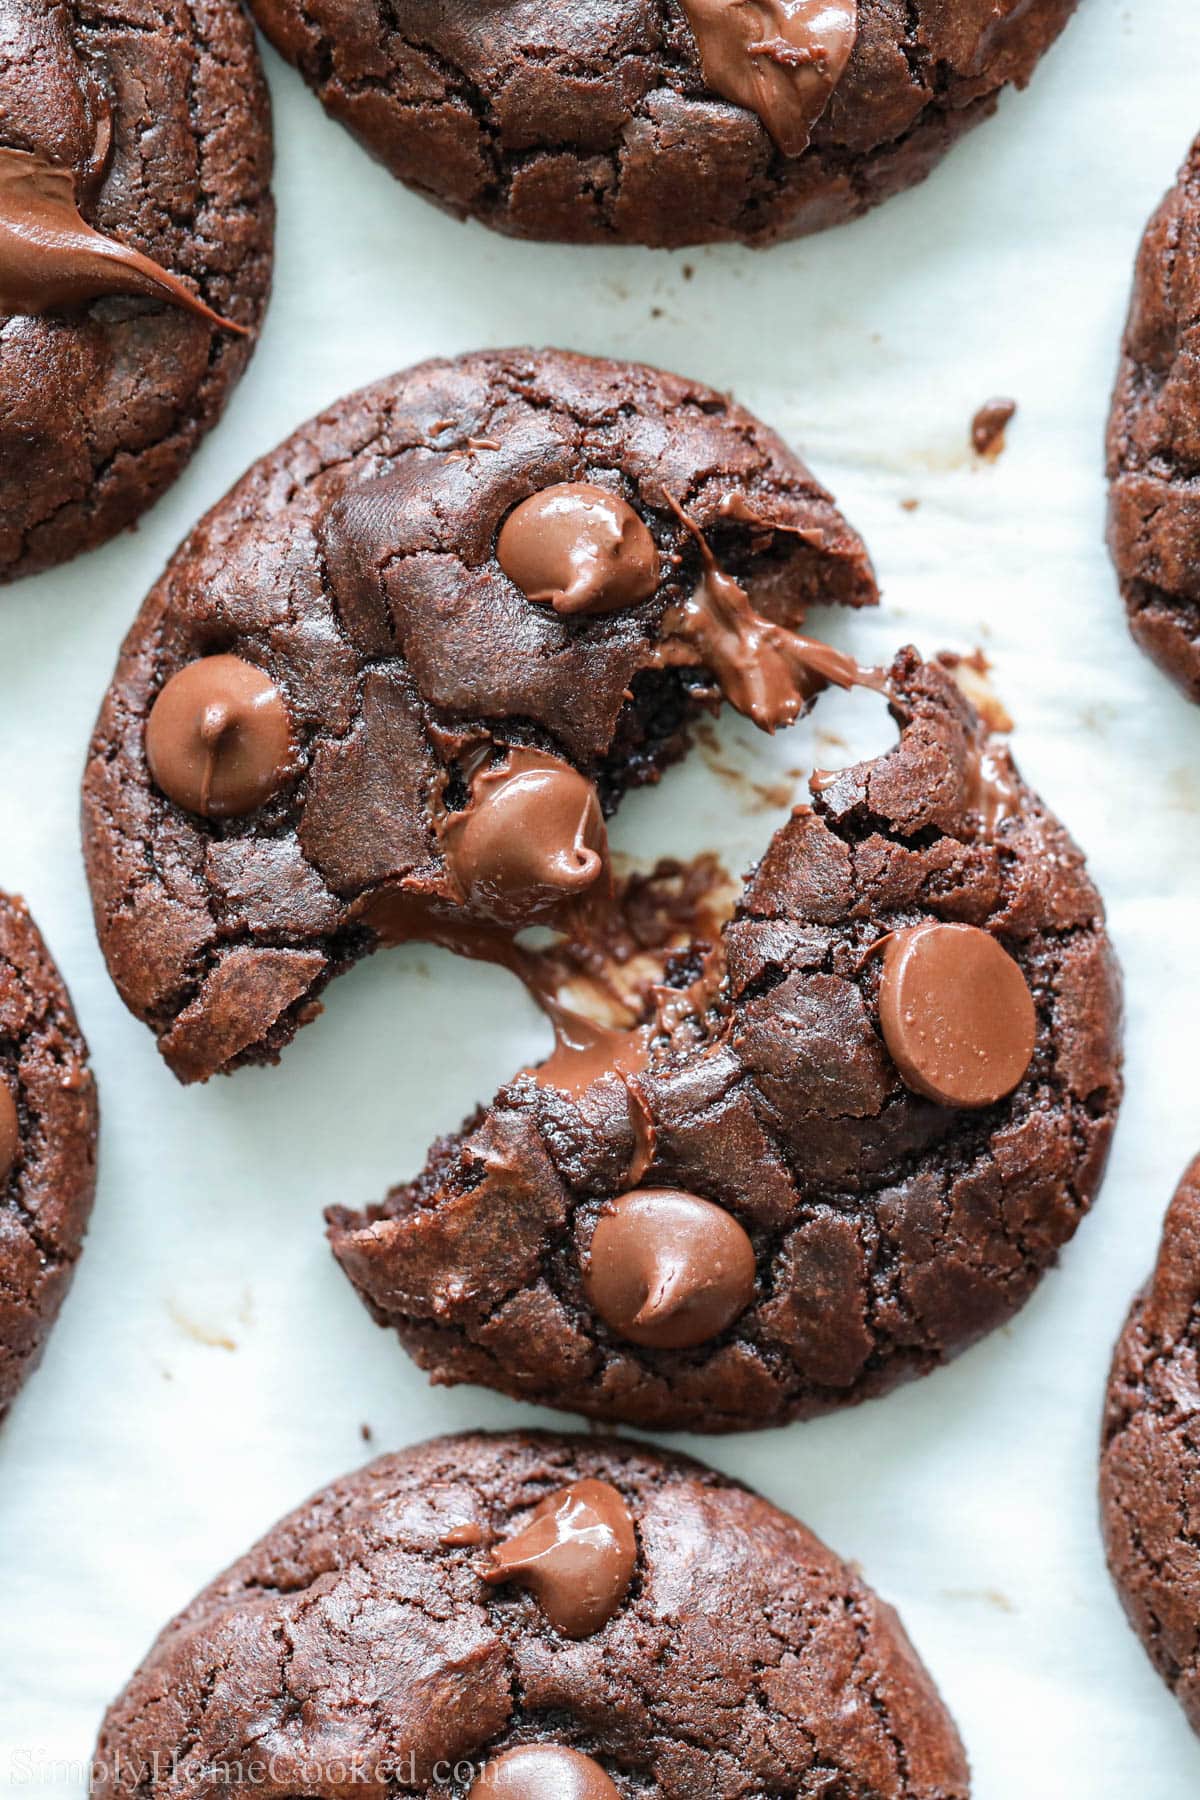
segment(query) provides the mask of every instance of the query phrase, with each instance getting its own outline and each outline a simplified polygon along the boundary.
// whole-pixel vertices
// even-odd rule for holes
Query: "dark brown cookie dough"
[[[725,1430],[773,1424],[865,1399],[947,1360],[1017,1311],[1089,1208],[1102,1174],[1121,1089],[1119,975],[1081,854],[986,732],[947,670],[902,653],[889,683],[901,740],[888,756],[815,780],[815,799],[778,830],[711,959],[680,956],[670,994],[649,996],[643,1051],[583,1091],[563,1092],[543,1070],[518,1076],[461,1134],[436,1143],[423,1175],[365,1213],[331,1212],[332,1247],[371,1310],[439,1382],[471,1381],[592,1416],[653,1427]],[[723,1210],[724,1224],[657,1197],[664,1188]],[[651,1189],[636,1210],[620,1197]]]
[[[894,1612],[793,1518],[700,1464],[620,1442],[527,1434],[446,1438],[377,1461],[321,1491],[281,1523],[168,1626],[105,1719],[96,1750],[93,1800],[170,1800],[215,1785],[231,1800],[304,1794],[313,1800],[407,1792],[433,1800],[554,1795],[575,1800],[729,1800],[752,1793],[844,1795],[859,1800],[967,1800],[970,1774],[954,1727]],[[637,1541],[632,1574],[557,1550],[549,1583],[559,1599],[601,1569],[608,1610],[584,1635],[567,1636],[550,1618],[542,1591],[484,1580],[497,1552],[572,1487],[607,1494],[608,1518],[624,1513]]]
[[[1200,311],[1200,142],[1198,138],[1173,188],[1152,220],[1141,246],[1108,432],[1109,540],[1133,636],[1142,648],[1194,701],[1200,700],[1200,374],[1196,353],[1196,321]]]
[[[1152,1278],[1136,1299],[1116,1350],[1110,1378],[1102,1446],[1101,1505],[1109,1566],[1131,1624],[1196,1731],[1200,1733],[1200,1544],[1196,1523],[1200,1508],[1200,1388],[1196,1379],[1200,1349],[1200,1161],[1196,1159],[1185,1172],[1167,1214],[1158,1262]]]
[[[345,399],[255,466],[186,541],[134,623],[98,722],[84,782],[85,847],[100,942],[124,1001],[155,1030],[168,1063],[184,1081],[278,1057],[331,977],[374,948],[390,900],[486,921],[537,913],[602,863],[604,809],[682,752],[688,720],[726,692],[765,723],[787,722],[821,685],[804,659],[832,655],[792,633],[814,601],[871,604],[877,595],[865,550],[824,491],[779,439],[726,397],[675,375],[558,353],[514,351],[428,364]],[[597,486],[619,499],[652,538],[652,591],[645,590],[646,544],[624,519],[580,518],[600,562],[582,581],[583,610],[560,612],[547,592],[529,599],[497,558],[500,529],[523,501],[562,484]],[[530,797],[564,834],[557,847],[505,823]],[[504,841],[529,852],[504,867],[480,868]],[[179,703],[181,681],[198,659],[203,690]],[[551,533],[544,554],[556,568],[561,545]]]
[[[22,902],[0,894],[0,1418],[4,1414],[26,1376],[36,1364],[70,1282],[80,1251],[94,1195],[98,1115],[95,1085],[87,1064],[87,1051],[62,980]]]
[[[751,0],[488,0],[407,0],[401,9],[368,0],[254,0],[259,23],[324,103],[396,176],[445,209],[518,237],[673,245],[734,239],[762,245],[838,224],[922,179],[969,126],[991,113],[1005,84],[1023,85],[1072,12],[1077,0],[816,0]]]
[[[269,104],[250,25],[234,0],[7,0],[0,28],[0,581],[31,573],[100,543],[135,520],[178,475],[245,368],[269,291],[273,222]]]

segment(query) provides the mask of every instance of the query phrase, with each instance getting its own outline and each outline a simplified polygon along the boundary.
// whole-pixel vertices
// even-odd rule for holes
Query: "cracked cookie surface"
[[[798,1523],[753,1493],[695,1462],[612,1440],[520,1434],[445,1438],[377,1461],[324,1489],[282,1522],[170,1623],[105,1720],[96,1750],[93,1800],[133,1794],[168,1800],[219,1785],[228,1796],[379,1796],[399,1790],[442,1800],[468,1792],[478,1770],[518,1746],[554,1745],[587,1759],[602,1793],[605,1774],[622,1800],[719,1800],[751,1792],[844,1795],[855,1800],[967,1800],[970,1776],[956,1731],[894,1612]],[[574,1483],[603,1484],[636,1532],[636,1565],[615,1612],[580,1639],[563,1636],[533,1593],[480,1579],[496,1546],[527,1526],[535,1510]]]
[[[606,808],[682,751],[687,721],[719,697],[701,650],[671,633],[673,619],[707,578],[695,534],[711,540],[761,625],[798,626],[811,602],[874,603],[876,587],[863,546],[824,491],[778,437],[727,398],[679,376],[559,353],[511,351],[427,364],[348,397],[257,464],[186,541],[130,631],[97,725],[83,787],[85,848],[97,927],[108,965],[127,1005],[154,1028],[169,1066],[185,1081],[278,1057],[332,976],[377,946],[369,905],[394,892],[435,901],[449,893],[448,841],[435,830],[435,798],[461,805],[458,768],[480,743],[568,765],[594,784]],[[247,817],[205,818],[172,802],[153,780],[147,760],[147,721],[164,686],[198,657],[228,669],[233,652],[285,700],[295,761],[271,776],[269,798]],[[598,483],[641,513],[651,534],[659,571],[653,592],[616,612],[563,616],[526,598],[496,560],[500,524],[518,503],[556,483]]]
[[[1130,1621],[1161,1676],[1179,1700],[1194,1730],[1200,1732],[1200,1491],[1200,1165],[1198,1158],[1185,1171],[1167,1214],[1156,1270],[1133,1306],[1117,1348],[1111,1371],[1102,1443],[1101,1500],[1108,1564]]]
[[[1152,220],[1141,245],[1108,432],[1109,540],[1132,633],[1139,645],[1193,701],[1200,701],[1200,294],[1200,139],[1196,140],[1174,187]]]
[[[640,1120],[611,1077],[572,1097],[538,1070],[519,1075],[457,1135],[436,1143],[424,1173],[364,1212],[330,1211],[332,1248],[372,1312],[439,1382],[473,1381],[601,1419],[669,1429],[728,1430],[779,1423],[869,1398],[950,1358],[1015,1313],[1086,1213],[1101,1180],[1121,1091],[1119,974],[1081,853],[987,734],[946,668],[898,656],[889,685],[901,738],[892,753],[819,780],[814,799],[776,833],[725,928],[710,976],[694,986],[695,958],[683,958],[674,995],[650,1008],[651,1048],[636,1074]],[[896,1040],[881,1009],[889,940],[935,922],[980,933],[1033,1003],[1032,1051],[1022,1051],[1015,1092],[967,1107],[941,1104],[912,1088],[889,1052]],[[733,1244],[723,1256],[731,1297],[697,1277],[688,1300],[719,1308],[699,1342],[663,1348],[630,1339],[588,1279],[598,1233],[619,1194],[645,1186],[713,1202],[749,1236],[756,1271],[748,1293]],[[655,1252],[676,1288],[721,1247],[710,1232],[693,1252],[664,1224],[661,1235],[627,1233],[627,1254]]]
[[[993,109],[1004,85],[1025,82],[1074,9],[1077,0],[866,0],[819,9],[842,14],[854,48],[829,71],[820,107],[805,110],[800,134],[780,130],[769,97],[760,114],[714,90],[743,94],[765,63],[775,71],[768,95],[826,65],[828,45],[779,44],[807,9],[759,1],[739,17],[761,24],[760,39],[702,58],[700,40],[735,29],[708,0],[493,0],[488,4],[410,0],[400,9],[375,0],[254,0],[258,22],[335,115],[398,177],[441,206],[518,237],[672,245],[733,239],[764,245],[842,222],[924,178],[958,137]],[[745,64],[731,86],[720,77],[741,56]]]
[[[273,222],[269,102],[249,24],[235,0],[10,0],[0,25],[0,581],[62,562],[130,525],[178,475],[245,368],[269,292]],[[111,292],[112,260],[98,261],[95,236],[83,243],[84,221],[109,244],[149,258],[195,298],[195,307],[136,291]],[[83,217],[74,233],[67,213],[76,201]],[[202,304],[227,323],[197,315]]]
[[[98,1113],[95,1086],[87,1064],[87,1051],[62,980],[22,902],[0,894],[0,1417],[37,1361],[68,1287],[82,1246],[95,1188]]]

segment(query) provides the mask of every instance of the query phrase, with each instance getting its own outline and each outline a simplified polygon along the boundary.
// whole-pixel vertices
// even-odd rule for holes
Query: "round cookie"
[[[65,987],[30,916],[20,901],[0,894],[0,1418],[6,1412],[22,1382],[36,1364],[69,1285],[82,1245],[95,1189],[98,1112],[95,1085],[87,1064],[87,1051]]]
[[[159,0],[142,7],[105,7],[92,0],[9,0],[0,23],[0,442],[0,579],[8,580],[66,560],[131,524],[174,479],[219,414],[248,360],[269,292],[273,225],[269,102],[251,29],[236,0]]]
[[[1088,1209],[1101,1179],[1121,1091],[1119,974],[1082,856],[987,732],[945,667],[899,655],[888,682],[900,743],[883,758],[814,779],[814,797],[776,833],[714,949],[686,949],[646,998],[639,1031],[603,1034],[578,1079],[561,1056],[518,1076],[457,1135],[436,1143],[424,1173],[366,1212],[330,1211],[332,1248],[373,1314],[439,1382],[475,1381],[525,1399],[651,1428],[720,1431],[776,1424],[875,1396],[953,1356],[1016,1312]]]
[[[525,1434],[446,1438],[378,1460],[316,1494],[206,1589],[167,1627],[103,1722],[94,1758],[93,1800],[132,1793],[163,1800],[219,1779],[232,1800],[258,1792],[336,1800],[349,1793],[508,1800],[682,1800],[698,1791],[722,1800],[749,1793],[842,1793],[866,1800],[967,1800],[970,1776],[956,1730],[894,1612],[798,1523],[753,1493],[695,1462],[618,1441]],[[590,1617],[562,1621],[588,1589],[596,1597]]]
[[[1192,700],[1200,700],[1200,503],[1195,476],[1200,466],[1200,366],[1197,362],[1197,317],[1200,312],[1200,139],[1196,140],[1172,191],[1152,219],[1141,246],[1108,430],[1109,540],[1132,633],[1139,645]]]
[[[863,545],[810,474],[777,437],[724,395],[648,368],[550,352],[507,351],[427,364],[346,398],[257,464],[185,542],[133,625],[96,728],[84,782],[85,849],[100,943],[126,1005],[153,1027],[169,1065],[185,1082],[279,1056],[331,977],[392,936],[430,936],[470,951],[599,893],[607,867],[601,812],[682,752],[689,720],[725,695],[769,730],[798,716],[826,680],[856,679],[857,665],[795,631],[813,602],[874,603],[876,588]],[[562,505],[575,527],[564,552]]]
[[[1168,1212],[1155,1273],[1136,1299],[1116,1349],[1110,1377],[1102,1442],[1101,1503],[1108,1564],[1131,1624],[1196,1731],[1200,1733],[1200,1550],[1194,1524],[1200,1498],[1200,1454],[1196,1371],[1200,1339],[1200,1157],[1185,1171]]]
[[[479,6],[410,0],[398,11],[370,1],[253,0],[259,23],[323,102],[394,175],[442,207],[517,237],[670,246],[734,239],[760,246],[838,224],[924,178],[951,145],[994,107],[1004,85],[1024,84],[1073,11],[1077,0],[856,0],[511,0]]]

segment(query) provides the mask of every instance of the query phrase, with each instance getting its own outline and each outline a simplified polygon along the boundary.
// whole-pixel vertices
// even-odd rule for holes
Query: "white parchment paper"
[[[104,1114],[101,1187],[88,1249],[44,1363],[0,1434],[0,1791],[76,1795],[102,1712],[171,1612],[307,1492],[371,1454],[456,1427],[562,1421],[472,1389],[435,1393],[365,1313],[326,1252],[319,1215],[331,1200],[367,1201],[419,1166],[426,1146],[544,1044],[544,1025],[506,975],[418,948],[378,958],[341,981],[281,1066],[184,1092],[115,997],[94,942],[78,847],[76,791],[88,734],[123,633],[176,541],[255,456],[336,395],[425,355],[526,341],[648,359],[729,388],[799,446],[868,539],[886,595],[879,617],[827,622],[835,639],[880,659],[901,641],[985,651],[1017,724],[1017,759],[1088,850],[1127,976],[1129,1093],[1099,1207],[1020,1319],[947,1371],[868,1408],[810,1426],[686,1444],[799,1514],[899,1606],[968,1740],[979,1800],[1195,1800],[1200,1750],[1125,1624],[1103,1568],[1095,1501],[1096,1436],[1109,1351],[1132,1293],[1148,1269],[1173,1182],[1200,1142],[1200,720],[1129,643],[1103,543],[1102,430],[1136,241],[1200,122],[1200,14],[1190,0],[1088,0],[1025,96],[1015,96],[922,188],[854,227],[772,253],[584,251],[512,244],[441,217],[374,167],[273,57],[280,212],[276,293],[258,353],[219,430],[137,535],[0,595],[0,883],[27,896],[66,974],[95,1057]],[[889,731],[870,696],[856,696],[772,743],[730,718],[719,757],[702,753],[621,811],[614,844],[642,856],[712,847],[743,869],[781,817],[714,762],[760,782],[883,747]],[[1002,460],[979,467],[965,449],[971,413],[994,392],[1021,402]]]

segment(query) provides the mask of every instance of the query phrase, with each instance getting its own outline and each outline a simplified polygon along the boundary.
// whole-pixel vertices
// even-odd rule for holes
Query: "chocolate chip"
[[[496,551],[502,569],[531,602],[550,605],[560,614],[599,614],[620,610],[649,598],[658,587],[659,563],[657,548],[645,523],[623,498],[587,483],[563,483],[544,489],[520,503],[503,523]]]
[[[591,1758],[565,1746],[542,1743],[518,1747],[489,1760],[469,1791],[471,1800],[618,1800],[618,1790],[601,1766]]]
[[[887,1047],[907,1087],[943,1105],[974,1109],[991,1105],[1019,1086],[1032,1057],[1036,1036],[1036,1016],[1032,997],[1020,967],[991,934],[971,925],[930,922],[895,934],[887,943],[879,1000],[881,1026]]]
[[[292,770],[294,752],[289,715],[280,691],[264,672],[234,655],[215,655],[187,664],[166,683],[153,705],[146,727],[146,753],[153,779],[169,798],[189,811],[213,818],[236,817],[253,812],[276,792]]]
[[[447,865],[473,912],[507,925],[529,923],[590,890],[607,869],[607,838],[595,786],[565,761],[526,747],[512,748],[503,760],[473,777],[468,806],[444,816],[440,829]]]
[[[493,1563],[481,1577],[491,1585],[515,1580],[532,1591],[554,1628],[570,1638],[590,1637],[612,1617],[627,1592],[636,1562],[636,1541],[630,1511],[619,1491],[606,1481],[585,1479],[560,1490],[539,1505],[529,1526],[493,1551]]]
[[[670,1189],[645,1189],[624,1194],[606,1205],[594,1232],[583,1275],[587,1298],[610,1327],[626,1340],[652,1348],[681,1349],[702,1344],[723,1331],[753,1298],[756,1272],[753,1247],[743,1227],[722,1208],[691,1193]]]

